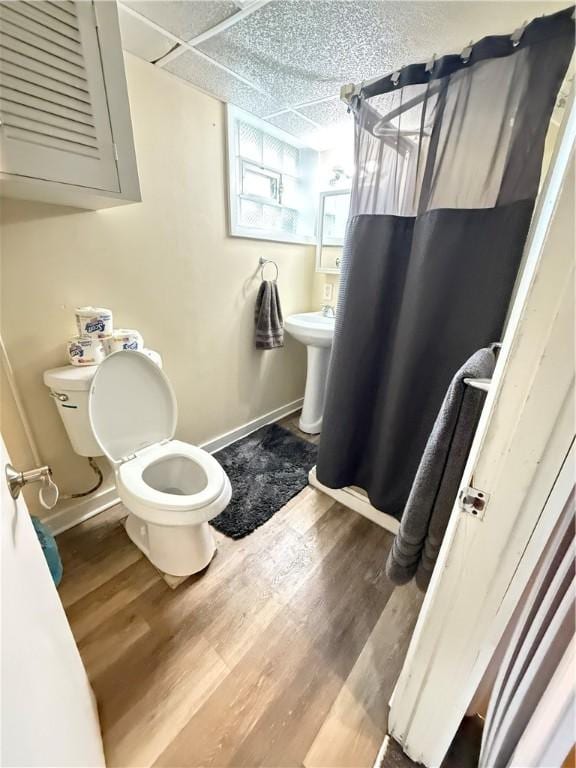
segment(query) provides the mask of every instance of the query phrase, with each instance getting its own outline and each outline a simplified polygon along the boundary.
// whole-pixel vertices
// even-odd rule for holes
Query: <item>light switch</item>
[[[326,301],[332,301],[333,295],[333,285],[330,283],[326,283],[323,288],[323,299]]]

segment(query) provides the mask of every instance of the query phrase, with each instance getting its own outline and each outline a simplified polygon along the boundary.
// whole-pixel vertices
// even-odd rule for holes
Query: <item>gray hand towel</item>
[[[400,529],[396,536],[386,564],[386,572],[391,581],[398,585],[407,583],[415,576],[418,587],[423,591],[427,589],[449,520],[485,397],[485,392],[464,384],[464,378],[492,378],[496,357],[491,349],[485,348],[478,351],[461,367],[452,380],[427,443],[401,520]]]
[[[283,319],[278,290],[276,281],[262,281],[257,295],[255,309],[255,345],[257,349],[271,349],[284,346],[284,340]]]

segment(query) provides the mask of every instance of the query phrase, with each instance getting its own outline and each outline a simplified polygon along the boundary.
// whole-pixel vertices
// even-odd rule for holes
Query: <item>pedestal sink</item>
[[[311,312],[292,315],[285,320],[285,330],[296,339],[307,346],[307,372],[304,401],[299,426],[302,431],[311,434],[317,434],[321,431],[323,411],[325,400],[327,375],[335,324],[335,317],[327,316],[320,312]]]

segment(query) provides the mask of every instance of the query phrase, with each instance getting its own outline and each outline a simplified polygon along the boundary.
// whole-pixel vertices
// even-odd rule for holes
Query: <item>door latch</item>
[[[48,466],[44,466],[22,472],[17,470],[10,464],[5,464],[5,476],[10,494],[14,500],[18,499],[21,491],[23,487],[31,483],[40,482],[41,486],[39,493],[39,500],[43,507],[47,509],[52,509],[57,503],[59,496],[59,491],[52,479],[52,469]]]
[[[459,505],[462,512],[467,513],[481,520],[483,519],[486,507],[490,497],[487,493],[470,486],[461,489],[459,496]]]

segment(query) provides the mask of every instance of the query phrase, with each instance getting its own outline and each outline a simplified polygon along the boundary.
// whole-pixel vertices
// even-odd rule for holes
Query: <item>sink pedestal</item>
[[[326,384],[331,350],[335,327],[335,318],[319,312],[310,312],[292,315],[285,319],[285,328],[288,333],[307,347],[307,373],[302,413],[299,422],[300,429],[309,434],[319,434],[322,426],[322,419],[326,393]]]
[[[317,434],[321,432],[323,411],[325,402],[327,377],[331,348],[307,345],[307,374],[304,399],[301,415],[299,421],[299,428],[304,432],[310,434]]]

